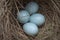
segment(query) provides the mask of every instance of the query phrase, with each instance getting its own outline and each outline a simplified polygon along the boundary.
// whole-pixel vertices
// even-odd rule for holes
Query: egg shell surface
[[[17,14],[17,18],[20,23],[27,23],[29,20],[30,16],[29,12],[25,10],[23,10],[19,11],[19,13]]]
[[[30,2],[26,5],[25,9],[31,14],[32,14],[38,11],[39,7],[39,5],[35,2]]]
[[[25,33],[31,36],[35,36],[38,32],[38,28],[36,24],[32,23],[27,23],[23,25],[23,29]]]
[[[45,21],[45,16],[39,13],[34,13],[36,14],[31,15],[30,20],[30,22],[37,24],[38,26],[42,25]]]

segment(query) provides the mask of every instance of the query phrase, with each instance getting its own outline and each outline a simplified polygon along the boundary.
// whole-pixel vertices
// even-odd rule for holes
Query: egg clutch
[[[29,3],[25,6],[25,10],[22,10],[17,13],[17,20],[21,23],[23,24],[23,28],[24,32],[28,35],[33,36],[37,35],[37,34],[39,30],[38,29],[38,25],[40,27],[43,23],[44,25],[45,20],[45,16],[42,14],[37,12],[39,9],[39,5],[35,2],[31,2]]]

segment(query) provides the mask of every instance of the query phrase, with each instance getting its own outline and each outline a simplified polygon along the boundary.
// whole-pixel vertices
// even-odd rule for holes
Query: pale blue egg
[[[35,2],[31,2],[27,4],[25,8],[30,14],[32,14],[38,11],[39,7],[39,5]]]
[[[27,23],[23,25],[23,29],[25,33],[31,36],[35,36],[38,32],[38,28],[36,24],[32,23]]]
[[[30,17],[29,12],[25,10],[23,10],[19,11],[19,13],[17,14],[17,18],[20,23],[27,23],[28,22]]]
[[[37,24],[38,26],[42,25],[45,21],[45,16],[39,13],[38,13],[31,15],[30,20],[30,22]]]

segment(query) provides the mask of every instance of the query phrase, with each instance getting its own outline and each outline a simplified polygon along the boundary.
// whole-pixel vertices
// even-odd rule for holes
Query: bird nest
[[[59,5],[60,1],[58,0],[0,0],[0,40],[60,40],[60,3]],[[29,2],[32,2],[30,1],[34,1],[38,3],[40,8],[39,7],[39,11],[37,11],[45,15],[46,17],[46,19],[45,24],[40,27],[42,28],[39,28],[39,34],[38,32],[37,36],[31,37],[33,36],[29,36],[25,34],[20,23],[18,22],[16,16],[17,18],[17,12],[22,9],[24,9],[25,5]]]

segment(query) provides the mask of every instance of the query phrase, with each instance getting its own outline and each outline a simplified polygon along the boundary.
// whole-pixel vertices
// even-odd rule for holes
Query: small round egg
[[[37,24],[38,26],[42,25],[45,21],[45,16],[39,13],[38,13],[31,15],[30,20],[30,22]]]
[[[19,11],[19,13],[17,14],[17,18],[20,23],[27,23],[28,22],[30,17],[29,12],[25,10],[23,10]]]
[[[31,23],[27,23],[23,25],[23,29],[25,33],[31,36],[35,36],[38,32],[38,28],[36,24],[29,22]]]
[[[25,9],[31,14],[32,14],[38,11],[39,7],[39,5],[35,2],[30,2],[26,5]]]

